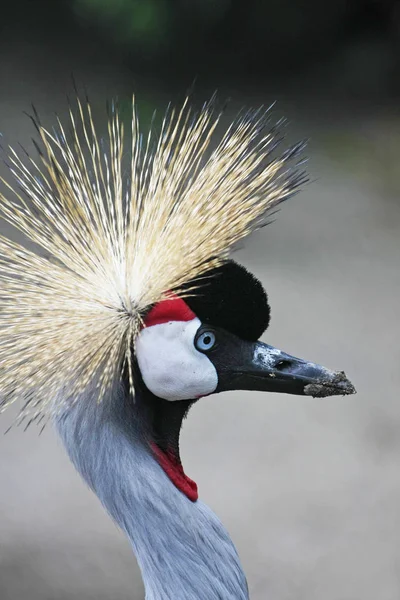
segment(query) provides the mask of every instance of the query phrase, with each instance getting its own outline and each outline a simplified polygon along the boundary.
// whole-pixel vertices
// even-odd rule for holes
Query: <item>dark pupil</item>
[[[211,342],[211,337],[208,335],[203,338],[203,342],[207,345]]]

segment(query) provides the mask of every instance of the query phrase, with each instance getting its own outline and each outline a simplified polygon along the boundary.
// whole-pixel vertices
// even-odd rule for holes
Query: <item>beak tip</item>
[[[340,395],[344,396],[356,393],[356,390],[354,386],[348,379],[343,371],[333,373],[329,378],[328,378],[308,384],[304,389],[304,394],[316,398],[326,397],[336,395]]]

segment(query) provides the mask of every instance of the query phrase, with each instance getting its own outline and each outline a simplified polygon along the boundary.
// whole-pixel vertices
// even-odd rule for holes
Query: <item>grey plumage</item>
[[[106,400],[99,405],[95,398],[75,403],[55,418],[56,425],[70,458],[79,472],[99,498],[110,515],[128,536],[140,566],[146,590],[146,600],[247,600],[249,596],[246,580],[235,548],[227,532],[215,514],[200,500],[193,504],[172,484],[147,447],[148,424],[145,405],[138,396],[134,404],[121,386]]]

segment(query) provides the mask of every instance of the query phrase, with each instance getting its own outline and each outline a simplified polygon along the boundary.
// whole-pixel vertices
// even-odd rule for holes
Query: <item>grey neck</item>
[[[192,502],[173,485],[153,457],[148,445],[149,426],[145,405],[139,398],[134,404],[123,389],[118,389],[111,398],[98,404],[96,399],[82,399],[55,418],[57,430],[75,467],[96,494],[110,515],[128,536],[140,566],[146,591],[146,600],[248,600],[247,583],[235,548],[226,530],[211,510],[200,501]]]

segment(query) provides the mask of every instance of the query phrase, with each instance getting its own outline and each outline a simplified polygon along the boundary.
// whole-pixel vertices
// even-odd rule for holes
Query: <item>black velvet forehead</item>
[[[242,266],[233,261],[229,261],[221,267],[209,271],[199,280],[190,282],[190,286],[201,281],[200,286],[193,297],[185,298],[186,302],[200,320],[204,323],[220,327],[232,333],[245,340],[253,341],[258,340],[267,328],[270,320],[270,308],[268,304],[267,295],[260,281]]]

